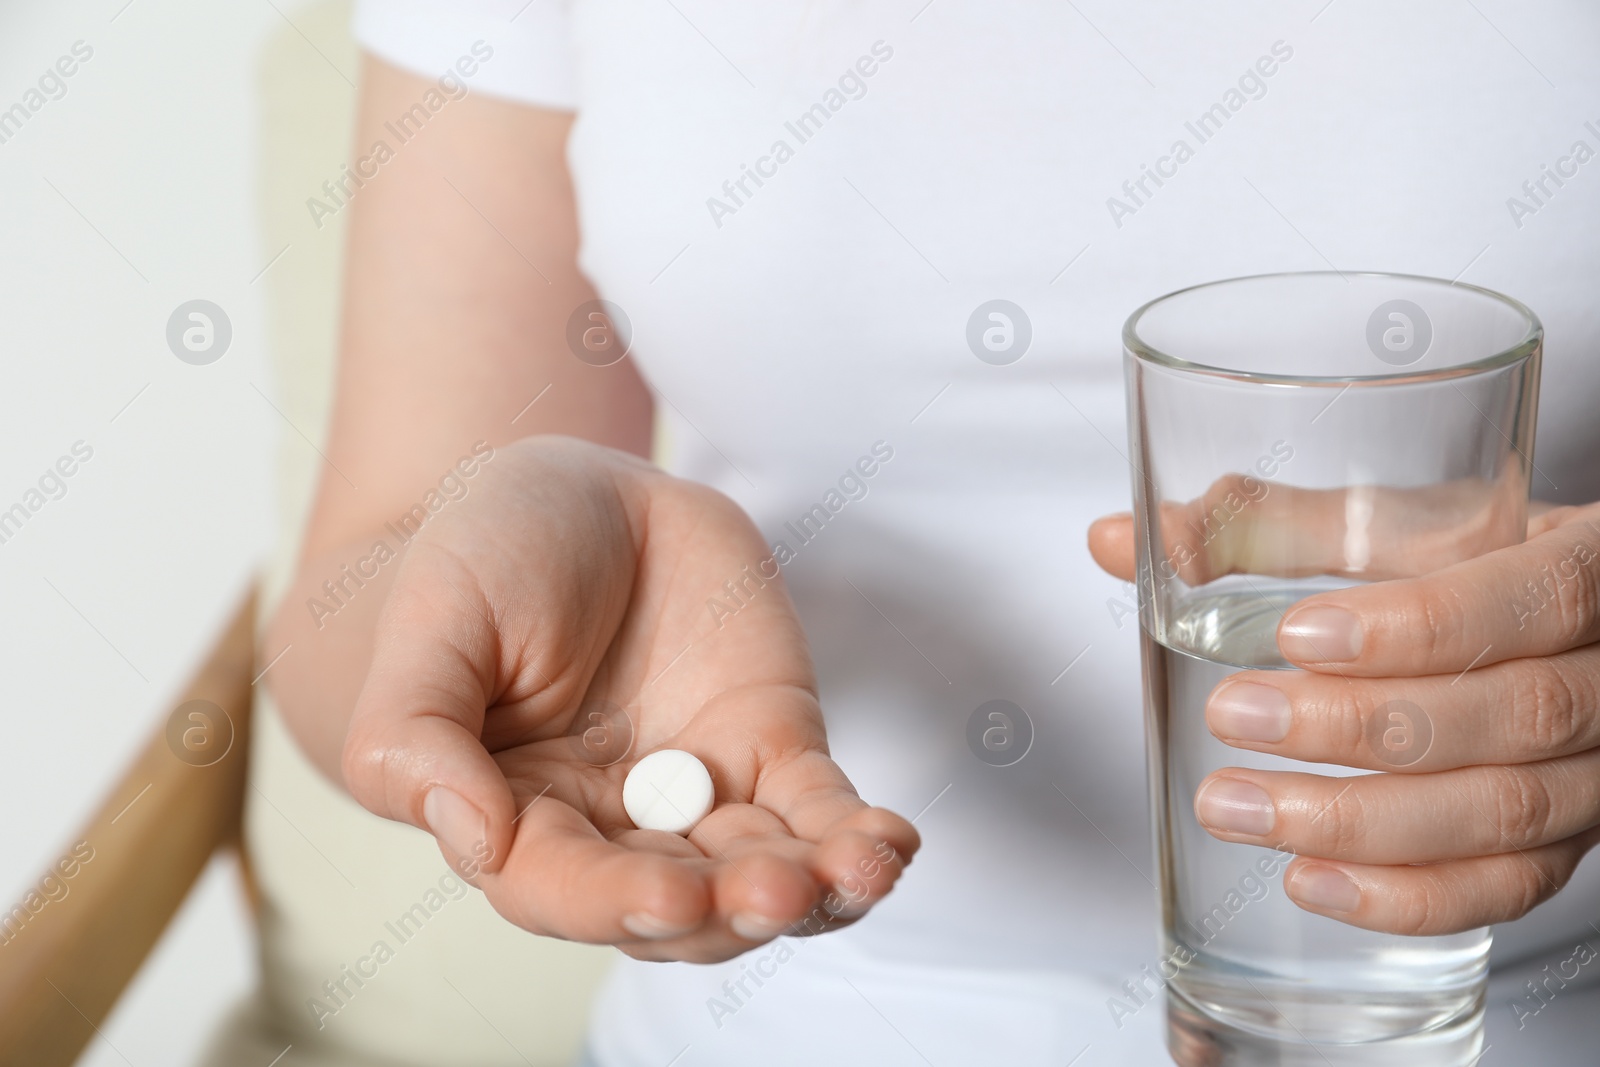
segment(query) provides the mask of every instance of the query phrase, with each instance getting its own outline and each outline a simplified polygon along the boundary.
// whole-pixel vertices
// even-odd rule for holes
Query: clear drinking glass
[[[1238,278],[1186,289],[1155,300],[1134,312],[1124,328],[1147,734],[1167,951],[1159,968],[1166,987],[1169,1049],[1184,1067],[1235,1065],[1467,1065],[1480,1053],[1489,929],[1439,937],[1409,937],[1369,932],[1302,911],[1283,892],[1280,875],[1291,857],[1271,849],[1218,841],[1199,826],[1193,808],[1194,791],[1209,773],[1226,766],[1305,771],[1333,776],[1371,773],[1232,749],[1211,736],[1204,722],[1204,702],[1218,682],[1239,669],[1291,669],[1278,654],[1275,630],[1286,608],[1306,595],[1363,582],[1424,573],[1524,539],[1542,339],[1538,318],[1519,302],[1481,288],[1408,275],[1319,272]],[[1423,757],[1433,732],[1424,709],[1397,700],[1376,712],[1364,733],[1378,762],[1400,768]]]

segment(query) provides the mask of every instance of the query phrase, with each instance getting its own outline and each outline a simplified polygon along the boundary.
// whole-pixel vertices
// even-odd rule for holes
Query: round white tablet
[[[689,752],[676,749],[662,749],[645,756],[629,772],[623,785],[623,804],[628,815],[638,828],[660,830],[686,835],[714,806],[714,788],[710,774],[702,762]]]

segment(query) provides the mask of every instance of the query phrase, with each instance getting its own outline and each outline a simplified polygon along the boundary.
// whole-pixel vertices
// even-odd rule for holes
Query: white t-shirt
[[[869,800],[916,817],[926,845],[896,892],[857,928],[803,944],[783,942],[719,967],[623,963],[597,1005],[590,1055],[604,1067],[795,1062],[1069,1063],[1164,1064],[1158,1005],[1118,1022],[1106,1002],[1160,954],[1142,733],[1136,626],[1129,590],[1093,566],[1084,543],[1090,520],[1129,505],[1119,326],[1147,298],[1200,281],[1281,269],[1380,269],[1464,279],[1516,295],[1542,315],[1548,331],[1536,494],[1569,502],[1600,498],[1599,348],[1600,162],[1574,162],[1576,141],[1600,150],[1600,7],[1574,0],[1520,6],[1371,2],[1066,4],[862,3],[372,2],[359,7],[357,37],[375,55],[431,77],[453,70],[469,89],[579,113],[568,151],[582,218],[582,269],[631,322],[634,356],[657,395],[675,472],[723,489],[794,554],[783,570],[813,643],[833,753]],[[1568,893],[1496,935],[1502,958],[1575,937],[1600,881],[1591,862]],[[993,698],[1014,701],[1031,722],[1032,748],[1009,768],[983,763],[966,744],[972,712]],[[997,297],[1022,307],[1033,336],[1024,357],[1006,366],[981,361],[968,344],[968,317]],[[834,489],[845,500],[814,535],[799,522]],[[873,476],[840,484],[863,456],[877,460]]]

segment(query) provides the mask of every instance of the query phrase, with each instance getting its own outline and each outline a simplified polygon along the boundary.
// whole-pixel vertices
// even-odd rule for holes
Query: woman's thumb
[[[358,802],[377,815],[421,827],[434,835],[454,870],[469,879],[502,866],[511,838],[515,803],[503,773],[481,742],[485,712],[493,684],[498,640],[481,613],[448,587],[442,596],[427,595],[424,582],[397,582],[378,622],[372,666],[353,711],[341,766],[347,787]]]

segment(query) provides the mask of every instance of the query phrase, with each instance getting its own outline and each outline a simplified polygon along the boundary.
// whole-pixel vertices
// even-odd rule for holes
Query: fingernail
[[[486,839],[486,818],[480,811],[457,793],[447,787],[435,786],[426,795],[423,806],[423,816],[429,830],[451,851],[459,858],[474,858],[479,847]]]
[[[1201,789],[1196,799],[1196,811],[1200,822],[1209,828],[1234,833],[1261,835],[1270,832],[1275,822],[1275,811],[1270,797],[1266,792],[1254,784],[1239,779],[1221,778],[1213,781]]]
[[[1351,912],[1357,909],[1360,903],[1360,891],[1356,884],[1342,872],[1334,868],[1317,865],[1306,865],[1296,871],[1286,888],[1291,897],[1301,903],[1320,910],[1340,912]]]
[[[1350,611],[1335,606],[1312,606],[1290,612],[1281,624],[1279,632],[1279,649],[1287,659],[1300,662],[1343,662],[1355,659],[1362,649],[1363,635],[1360,620]]]
[[[778,934],[790,924],[753,913],[741,912],[733,915],[729,920],[729,926],[737,936],[749,941],[758,942],[765,942]]]
[[[845,919],[853,919],[865,914],[871,909],[873,903],[869,894],[858,891],[856,895],[852,895],[836,885],[832,892],[841,899],[841,904],[835,909],[828,909],[835,917]]]
[[[627,932],[642,939],[651,940],[664,940],[686,935],[697,928],[698,924],[688,925],[669,923],[649,913],[633,913],[623,917],[621,924]]]
[[[1256,742],[1276,742],[1284,739],[1291,726],[1291,707],[1285,694],[1277,688],[1250,682],[1235,682],[1226,685],[1213,695],[1206,709],[1206,718],[1213,733],[1220,738]]]

